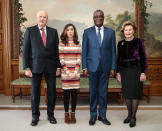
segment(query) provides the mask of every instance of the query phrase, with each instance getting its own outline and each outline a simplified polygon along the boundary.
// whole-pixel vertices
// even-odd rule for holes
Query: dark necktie
[[[42,38],[44,46],[45,48],[46,46],[46,35],[44,29],[45,28],[41,28],[42,34]]]
[[[99,26],[98,29],[97,35],[100,46],[101,46],[101,33],[100,32],[101,28]]]

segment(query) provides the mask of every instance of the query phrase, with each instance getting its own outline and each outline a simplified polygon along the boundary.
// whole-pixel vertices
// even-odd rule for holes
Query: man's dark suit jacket
[[[27,29],[24,36],[23,55],[23,69],[30,68],[33,74],[34,73],[42,73],[46,68],[46,72],[49,73],[54,73],[56,72],[56,68],[59,68],[60,66],[58,51],[58,46],[59,40],[57,30],[46,26],[46,36],[47,34],[46,42],[46,46],[45,48],[43,42],[38,25],[33,26],[28,28]]]

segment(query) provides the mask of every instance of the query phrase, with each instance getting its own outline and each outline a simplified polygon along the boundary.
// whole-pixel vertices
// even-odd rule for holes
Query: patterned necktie
[[[101,46],[101,33],[100,32],[101,28],[99,26],[98,29],[97,35],[100,46]]]
[[[45,48],[46,46],[46,35],[44,29],[45,28],[41,28],[42,34],[42,38],[44,46]]]

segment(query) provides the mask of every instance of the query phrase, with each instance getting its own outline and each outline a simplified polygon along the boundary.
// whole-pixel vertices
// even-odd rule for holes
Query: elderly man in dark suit
[[[31,125],[35,127],[38,123],[40,114],[39,108],[40,98],[40,88],[42,76],[44,74],[47,85],[47,96],[48,100],[47,107],[47,113],[49,122],[53,124],[56,124],[57,122],[54,116],[54,110],[56,98],[56,75],[60,75],[60,64],[58,52],[58,46],[59,40],[57,30],[49,27],[47,26],[48,16],[46,12],[44,11],[39,11],[37,14],[37,25],[30,27],[27,28],[24,36],[23,53],[23,67],[25,71],[25,75],[29,77],[31,77],[32,83],[31,101],[32,113],[32,120]]]
[[[114,70],[116,67],[116,44],[115,35],[115,31],[109,28],[103,26],[104,18],[104,14],[102,10],[96,10],[93,15],[93,18],[95,26],[89,28],[85,30],[84,30],[82,46],[82,64],[83,72],[86,77],[89,72],[90,95],[90,116],[89,125],[94,125],[98,115],[98,120],[102,121],[104,123],[102,124],[110,125],[111,123],[107,120],[106,116],[107,104],[107,94],[109,74],[113,75],[114,74]],[[99,109],[97,114],[97,112],[97,103],[99,103]]]

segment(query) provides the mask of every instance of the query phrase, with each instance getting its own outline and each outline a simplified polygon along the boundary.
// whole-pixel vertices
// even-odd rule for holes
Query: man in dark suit
[[[60,75],[60,64],[58,52],[58,46],[59,40],[57,30],[46,26],[48,20],[48,16],[46,12],[44,11],[39,11],[37,14],[37,25],[27,28],[24,36],[23,53],[23,67],[25,71],[25,75],[29,77],[31,77],[32,83],[31,99],[32,115],[32,120],[31,125],[34,126],[38,124],[40,113],[39,109],[40,97],[40,88],[42,76],[44,74],[47,85],[47,96],[48,100],[47,107],[47,113],[49,122],[53,124],[56,124],[57,122],[54,116],[54,110],[56,98],[56,75]]]
[[[115,33],[113,29],[107,28],[103,26],[104,18],[104,14],[102,10],[96,10],[93,15],[93,18],[95,26],[89,28],[85,30],[84,30],[82,46],[82,64],[83,72],[84,76],[87,76],[89,72],[89,76],[90,96],[90,116],[89,125],[94,125],[96,121],[98,116],[98,120],[102,121],[104,123],[102,124],[110,125],[111,123],[107,120],[106,116],[107,104],[107,98],[108,84],[109,74],[114,75],[114,70],[116,67],[116,46]],[[99,106],[98,115],[97,114],[97,103],[99,103]]]

